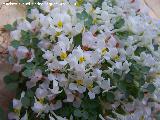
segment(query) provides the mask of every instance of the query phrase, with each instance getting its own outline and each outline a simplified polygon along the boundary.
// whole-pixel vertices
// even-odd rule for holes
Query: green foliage
[[[77,46],[75,47],[83,45],[82,44],[82,34],[81,33],[79,34],[74,37],[73,38],[73,42],[74,46]]]
[[[84,111],[88,114],[87,117],[88,115],[88,120],[98,120],[99,118],[99,114],[101,114],[102,113],[101,106],[99,99],[97,98],[93,100],[91,100],[87,97],[85,97],[82,101],[82,106],[81,104],[82,110],[83,111]]]
[[[26,91],[25,95],[21,100],[22,104],[24,108],[28,108],[33,105],[34,101],[34,94],[32,90],[27,90],[29,91]]]
[[[146,53],[151,52],[145,47],[137,47],[137,49],[136,49],[134,54],[137,56],[141,56],[139,55],[143,52],[148,52]]]
[[[30,39],[31,41],[31,33],[27,31],[23,31],[22,29],[21,33],[22,37],[21,36],[22,41],[25,46],[29,46],[31,42]]]
[[[75,109],[72,105],[72,103],[64,103],[62,108],[58,110],[55,111],[56,114],[60,116],[69,118],[74,112]]]
[[[154,92],[156,88],[153,84],[149,84],[146,89],[148,91],[146,92],[153,93]]]
[[[112,7],[116,5],[117,4],[116,0],[110,0],[111,5]]]
[[[7,74],[4,78],[4,81],[6,85],[6,88],[12,91],[14,91],[18,88],[19,78],[19,74],[17,73],[12,73],[8,75]]]
[[[74,110],[74,116],[80,118],[78,117],[82,117],[82,111],[78,110],[80,109],[75,109],[77,110]]]
[[[115,81],[119,89],[120,90],[124,92],[126,96],[127,97],[131,96],[130,95],[134,97],[135,98],[140,97],[138,98],[142,98],[143,97],[143,93],[141,91],[141,85],[142,87],[145,83],[147,79],[147,76],[150,70],[150,67],[144,66],[140,64],[139,64],[135,61],[130,60],[128,61],[132,63],[131,67],[130,65],[130,70],[128,74],[127,72],[126,76],[125,74],[123,78],[120,78],[120,76],[117,76],[115,79],[115,74],[114,77],[112,79],[114,78],[115,80],[117,78],[119,80]],[[152,87],[151,88],[152,90]]]
[[[126,39],[130,36],[135,34],[134,33],[130,31],[118,31],[120,32],[116,32],[115,34],[120,40],[125,39]]]
[[[14,40],[12,41],[11,42],[11,46],[15,48],[18,48],[20,45],[20,41]]]
[[[5,30],[10,31],[12,31],[14,29],[12,25],[10,24],[6,24],[8,25],[4,25]]]
[[[114,25],[114,29],[120,29],[123,25],[124,27],[125,21],[121,16],[120,16],[116,18],[116,21]]]
[[[158,111],[155,116],[156,120],[160,120],[160,111]]]
[[[92,6],[95,8],[100,7],[101,9],[102,5],[102,2],[103,4],[104,0],[96,0],[95,4]]]
[[[26,97],[23,97],[21,100],[23,107],[28,108],[30,105],[30,99]]]
[[[19,0],[20,3],[27,3],[31,0]]]
[[[93,19],[91,15],[89,14],[84,10],[80,13],[77,13],[77,17],[81,20],[79,21],[83,21],[86,28],[89,29],[90,29],[90,27],[93,23]]]
[[[27,77],[31,77],[33,74],[34,70],[32,69],[26,69],[22,72],[23,76]]]
[[[120,114],[125,115],[126,113],[122,107],[120,104],[116,110],[116,112]]]
[[[17,90],[18,86],[18,83],[10,83],[6,85],[6,88],[10,90],[10,91],[14,91]]]
[[[115,95],[111,92],[106,92],[102,94],[102,97],[103,101],[109,102],[113,102],[115,98]]]

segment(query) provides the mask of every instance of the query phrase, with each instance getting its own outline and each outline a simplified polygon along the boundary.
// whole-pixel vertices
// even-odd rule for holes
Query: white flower
[[[36,72],[32,75],[34,76],[31,76],[31,81],[36,82],[42,79],[43,75],[42,74],[42,70],[38,69],[34,71]]]
[[[115,64],[116,68],[120,70],[125,71],[125,73],[128,73],[130,70],[130,68],[129,68],[131,64],[132,63],[128,63],[128,61],[124,61],[126,62],[121,63],[123,62],[116,62]]]
[[[10,55],[13,57],[15,56],[16,50],[14,47],[10,46],[8,46],[8,50]]]
[[[46,89],[38,88],[37,89],[35,93],[37,98],[40,99],[44,99],[47,95],[48,91]]]
[[[12,70],[16,72],[20,72],[22,69],[23,67],[24,66],[18,63],[17,63],[15,64],[14,65]]]
[[[17,110],[20,110],[22,106],[22,104],[20,100],[14,99],[13,100],[13,108]]]
[[[142,33],[143,32],[145,28],[144,24],[140,24],[144,21],[141,22],[141,19],[138,17],[133,17],[129,16],[127,19],[127,22],[129,30],[133,31],[132,32],[137,34],[138,33]]]
[[[51,93],[55,95],[61,93],[62,91],[63,90],[59,91],[59,89],[58,82],[55,80],[53,80],[53,88],[51,89],[50,87],[49,89]]]
[[[37,8],[33,8],[35,9],[31,9],[31,13],[27,16],[31,19],[37,19],[39,15],[39,12]]]
[[[55,56],[60,56],[61,60],[65,60],[67,57],[67,51],[69,50],[70,46],[70,42],[68,38],[64,36],[59,36],[57,44],[54,46],[53,51]]]
[[[19,120],[28,120],[28,116],[27,111],[26,114]]]
[[[85,87],[81,85],[77,85],[81,83],[76,83],[78,84],[74,83],[70,83],[69,86],[70,91],[71,90],[75,90],[79,92],[80,93],[84,93],[86,91],[86,87]],[[80,81],[82,80],[78,80],[76,81]]]
[[[102,92],[106,92],[114,88],[116,88],[116,86],[111,86],[110,81],[110,79],[106,80],[104,80],[96,82],[99,84],[100,88],[101,88],[105,91]]]
[[[42,5],[40,7],[44,12],[49,13],[51,9],[49,2],[45,1],[43,1]]]
[[[85,32],[83,35],[82,42],[83,46],[85,46],[89,48],[98,49],[98,48],[101,49],[106,48],[105,39],[105,35],[103,35],[103,34],[96,37],[94,36],[93,35],[91,32]]]
[[[118,52],[117,48],[109,48],[109,52],[107,52],[104,56],[104,57],[106,60],[110,60],[112,58],[113,60],[116,56],[117,57]]]
[[[73,102],[75,98],[75,97],[70,90],[65,90],[65,92],[67,97],[68,98],[62,101],[64,102]]]
[[[42,49],[43,51],[43,49],[46,50],[51,46],[51,43],[49,41],[43,40],[38,43],[38,47]]]
[[[45,55],[44,53],[42,57],[47,60],[50,61],[54,58],[53,55],[53,53],[51,51],[47,50],[46,52],[45,50]]]
[[[21,38],[21,30],[13,30],[15,31],[11,31],[10,36],[11,34],[11,39],[14,40],[18,40],[18,42]]]
[[[147,54],[143,54],[142,52],[141,56],[144,60],[144,65],[149,66],[149,67],[155,65],[156,63],[155,59],[151,56],[153,55]]]
[[[36,113],[39,113],[45,110],[45,106],[36,100],[36,102],[35,102],[33,107],[30,108]]]
[[[65,118],[61,118],[63,117],[56,115],[52,110],[51,112],[57,120],[68,120]],[[49,116],[50,120],[56,120],[54,118],[49,115],[50,117]]]
[[[87,3],[84,5],[86,12],[91,13],[93,10],[92,4],[88,3]]]
[[[53,110],[54,111],[59,109],[62,108],[62,103],[59,99],[58,102],[57,100],[55,104],[51,104],[50,106],[52,111]]]
[[[94,93],[90,91],[88,93],[90,99],[94,99],[95,97],[95,93]]]
[[[29,53],[29,50],[24,46],[19,46],[16,52],[16,55],[19,60],[26,58],[28,53]]]
[[[15,113],[12,112],[8,113],[8,120],[14,120],[12,119],[16,120],[19,120],[20,119],[18,115]]]
[[[64,69],[63,68],[67,63],[68,62],[64,61],[53,60],[53,62],[47,64],[49,70],[53,71],[58,70]]]
[[[78,23],[77,23],[73,29],[72,33],[73,31],[73,35],[76,35],[82,32],[84,26],[82,25],[84,24]]]
[[[32,30],[32,27],[30,23],[26,20],[22,19],[23,20],[19,20],[18,23],[17,29],[20,30],[29,31],[27,30]]]

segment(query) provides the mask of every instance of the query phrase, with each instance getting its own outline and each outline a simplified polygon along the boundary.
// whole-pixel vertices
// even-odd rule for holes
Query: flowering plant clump
[[[9,54],[9,61],[13,66],[13,72],[3,78],[7,87],[12,90],[16,90],[17,94],[12,103],[10,109],[8,116],[8,120],[74,120],[148,120],[159,119],[158,112],[160,97],[160,49],[158,39],[160,35],[160,23],[150,17],[144,9],[140,9],[141,4],[139,0],[45,0],[41,6],[32,8],[28,11],[27,18],[18,20],[12,25],[5,26],[11,30],[11,35],[12,39],[11,44],[8,48]],[[53,3],[52,5],[47,3]]]

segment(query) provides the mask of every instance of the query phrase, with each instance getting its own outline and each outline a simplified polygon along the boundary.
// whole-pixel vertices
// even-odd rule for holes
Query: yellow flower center
[[[55,37],[56,35],[56,37],[61,35],[61,32],[56,32]]]
[[[59,21],[57,25],[58,28],[62,28],[63,26],[63,22],[61,21]]]
[[[20,109],[14,109],[14,112],[18,115],[20,115]]]
[[[89,12],[91,13],[94,12],[94,8],[92,6]]]
[[[41,99],[40,98],[38,102],[42,104],[44,103],[44,98]]]
[[[63,59],[67,58],[67,53],[66,52],[62,52],[60,56],[61,60],[65,60]]]
[[[108,51],[107,48],[103,48],[105,49],[102,49],[102,55],[105,55],[107,52]]]
[[[77,0],[76,4],[74,4],[78,7],[79,7],[83,4],[83,0]]]
[[[85,61],[85,57],[80,57],[79,59],[79,63],[83,63]]]
[[[93,83],[89,83],[91,84],[88,84],[87,88],[90,92],[91,91],[93,87]]]
[[[120,58],[117,54],[114,58],[115,61],[118,61]]]
[[[95,18],[94,20],[93,18],[93,24],[99,23],[97,22],[99,21]]]
[[[83,80],[76,80],[77,85],[83,85]]]
[[[140,120],[144,120],[144,116],[142,115],[140,118]]]

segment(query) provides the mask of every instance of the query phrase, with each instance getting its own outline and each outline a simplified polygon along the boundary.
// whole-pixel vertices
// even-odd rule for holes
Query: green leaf
[[[116,0],[110,0],[112,6],[115,6],[117,4]]]
[[[30,44],[31,37],[31,33],[27,31],[22,31],[24,30],[21,31],[22,37],[21,38],[23,43],[25,46],[29,46]]]
[[[32,98],[30,99],[34,98],[34,92],[32,90],[28,90],[25,95],[29,98]]]
[[[88,119],[89,115],[87,111],[83,111],[82,113],[82,117],[85,119]]]
[[[115,98],[114,94],[111,92],[107,92],[103,94],[103,96],[104,94],[103,99],[109,102],[113,102]]]
[[[18,83],[8,83],[10,84],[6,84],[6,88],[10,90],[10,91],[14,91],[17,90],[18,86]]]
[[[77,17],[81,20],[83,20],[87,18],[88,17],[88,13],[84,10],[80,13],[77,13]]]
[[[120,39],[126,39],[130,36],[135,34],[130,31],[118,31],[120,32],[116,32],[115,35]]]
[[[29,98],[25,96],[25,98],[24,96],[21,100],[23,107],[28,108],[29,107],[31,103]]]
[[[36,66],[32,63],[26,63],[24,66],[25,68],[30,69],[34,69],[35,67]]]
[[[144,92],[140,91],[138,94],[139,99],[142,100],[144,97]]]
[[[19,0],[20,3],[25,3],[29,2],[29,0]]]
[[[135,55],[137,56],[141,56],[139,55],[143,52],[150,52],[148,51],[150,50],[145,47],[137,47],[136,52],[135,50]]]
[[[124,27],[125,20],[120,16],[116,18],[116,23],[115,21],[114,28],[116,29],[120,29],[123,25]]]
[[[102,7],[102,2],[103,4],[104,0],[97,0],[93,6],[96,10],[97,7],[101,7],[100,8]]]
[[[73,38],[73,42],[74,46],[77,46],[75,47],[83,45],[82,44],[82,34],[81,33],[79,34],[74,37]]]
[[[23,76],[28,77],[32,76],[32,75],[34,71],[33,69],[27,69],[22,72]]]
[[[85,19],[84,24],[88,30],[89,28],[90,30],[90,26],[93,24],[93,20],[92,16],[89,15],[87,19]]]
[[[147,89],[148,92],[153,93],[154,92],[156,88],[153,84],[149,84],[146,89]]]
[[[82,117],[82,113],[79,109],[75,109],[77,110],[74,110],[74,116],[78,117]]]
[[[125,115],[127,113],[125,111],[121,106],[120,104],[117,109],[116,107],[116,112],[120,114]]]
[[[11,46],[15,48],[18,48],[20,45],[20,41],[14,40],[12,41],[11,42]]]
[[[8,84],[14,82],[18,82],[19,80],[19,74],[17,73],[12,73],[10,74],[5,76],[4,79],[5,84]]]
[[[93,20],[92,16],[88,14],[84,9],[81,13],[77,13],[77,17],[81,20],[79,21],[84,21],[84,25],[85,25],[87,29],[90,29],[91,24],[92,26]]]
[[[13,29],[12,25],[10,24],[6,24],[8,25],[4,25],[5,30],[10,31],[14,30]]]
[[[160,111],[158,111],[155,116],[156,120],[160,120]]]

